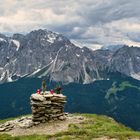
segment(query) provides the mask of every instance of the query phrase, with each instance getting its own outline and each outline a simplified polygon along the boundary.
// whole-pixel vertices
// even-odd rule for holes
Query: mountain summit
[[[109,79],[105,76],[107,72],[114,72],[116,71],[140,80],[140,48],[136,47],[131,47],[125,46],[120,48],[115,51],[104,49],[97,50],[93,51],[85,47],[81,48],[73,44],[70,40],[63,36],[63,35],[46,30],[39,29],[31,32],[25,35],[19,34],[15,34],[11,37],[7,37],[1,34],[0,35],[0,81],[1,83],[14,80],[25,76],[30,77],[45,77],[51,80],[56,81],[60,81],[66,84],[71,82],[84,83],[88,83],[92,82],[96,80]]]

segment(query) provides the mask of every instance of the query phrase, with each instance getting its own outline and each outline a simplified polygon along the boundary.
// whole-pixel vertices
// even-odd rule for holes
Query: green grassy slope
[[[70,124],[68,130],[54,135],[38,135],[38,134],[26,136],[21,136],[13,137],[9,135],[5,134],[0,134],[0,140],[50,140],[48,139],[57,140],[90,140],[94,138],[107,136],[109,138],[118,138],[123,140],[133,138],[140,138],[140,132],[133,131],[133,130],[122,125],[113,120],[113,119],[106,116],[101,116],[93,114],[80,114],[80,116],[84,116],[88,119],[83,122],[79,124]],[[79,114],[75,114],[73,115],[77,115]]]
[[[111,95],[116,94],[117,94],[117,92],[123,91],[128,88],[133,88],[139,91],[140,94],[140,88],[137,86],[131,84],[127,81],[122,81],[124,82],[120,83],[117,87],[115,82],[114,81],[111,88],[109,89],[108,90],[106,95],[105,98],[108,99]]]

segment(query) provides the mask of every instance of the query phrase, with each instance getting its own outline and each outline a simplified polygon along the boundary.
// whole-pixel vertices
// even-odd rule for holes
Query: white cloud
[[[140,39],[140,7],[139,9],[140,1],[138,0],[85,0],[68,0],[70,1],[62,0],[57,1],[55,0],[36,0],[38,1],[32,0],[5,0],[0,2],[0,32],[28,32],[35,29],[42,28],[46,28],[53,31],[62,33],[70,38],[75,40],[79,42],[84,45],[86,45],[94,49],[95,47],[100,46],[104,44],[115,44],[120,43],[135,44],[139,45]]]

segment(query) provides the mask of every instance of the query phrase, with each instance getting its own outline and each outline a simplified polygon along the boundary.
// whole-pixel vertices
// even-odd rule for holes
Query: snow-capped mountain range
[[[15,34],[11,37],[8,37],[0,33],[0,81],[1,83],[18,79],[18,78],[26,76],[27,77],[40,77],[38,78],[44,77],[54,81],[60,81],[64,83],[77,82],[81,82],[85,84],[92,82],[96,80],[109,79],[102,74],[102,73],[107,71],[116,72],[116,71],[132,77],[136,79],[140,80],[140,48],[136,47],[120,46],[116,49],[108,47],[94,51],[86,47],[79,47],[73,44],[70,40],[63,36],[63,35],[46,30],[38,29],[40,30],[35,30],[25,35],[21,34]]]

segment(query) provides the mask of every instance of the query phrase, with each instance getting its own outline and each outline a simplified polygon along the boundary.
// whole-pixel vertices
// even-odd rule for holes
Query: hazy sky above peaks
[[[140,46],[140,0],[0,0],[0,32],[4,33],[27,32],[35,29],[44,28],[60,33],[66,36],[75,42],[79,44],[85,45],[92,48],[99,47],[102,45],[117,44],[122,44],[135,45]]]

